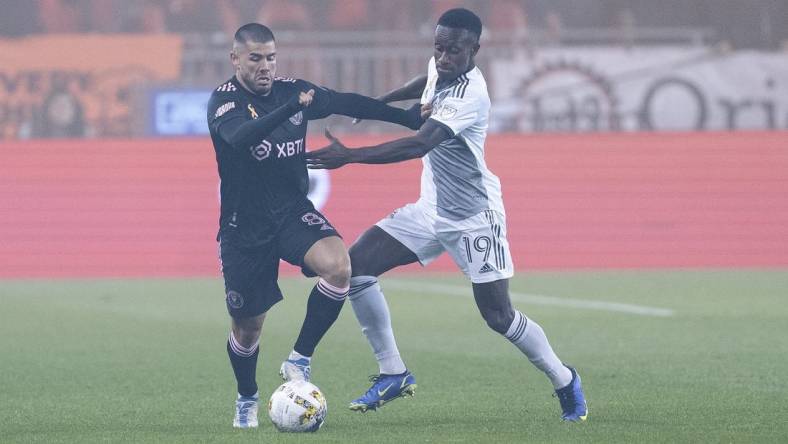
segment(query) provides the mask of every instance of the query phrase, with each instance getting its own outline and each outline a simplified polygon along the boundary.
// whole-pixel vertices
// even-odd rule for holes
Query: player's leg
[[[231,318],[231,330],[227,344],[227,350],[237,382],[239,396],[248,397],[254,396],[258,390],[255,376],[261,329],[265,317],[265,313],[257,316],[241,318]]]
[[[265,248],[256,250],[242,249],[222,240],[220,255],[225,283],[226,303],[231,319],[231,328],[226,347],[227,352],[237,384],[238,396],[235,403],[236,411],[233,423],[234,427],[243,428],[252,428],[258,425],[257,415],[259,398],[256,380],[256,370],[259,351],[260,332],[266,311],[283,297],[277,284],[278,258]]]
[[[280,251],[282,258],[293,264],[301,266],[306,274],[319,276],[318,282],[312,289],[308,298],[306,315],[292,352],[280,367],[280,374],[284,380],[298,379],[309,380],[311,371],[311,359],[317,345],[338,317],[348,293],[350,277],[350,261],[346,247],[338,234],[322,214],[314,210],[303,214],[281,234]]]
[[[522,313],[512,307],[508,291],[508,278],[484,283],[473,283],[474,299],[483,318],[491,329],[504,336],[523,352],[534,365],[545,373],[556,389],[567,386],[572,378],[572,374],[557,357],[549,343],[542,327],[533,320],[528,318]]]
[[[309,363],[317,345],[339,316],[341,310],[348,293],[350,277],[350,262],[346,247],[339,237],[334,236],[321,239],[310,248],[304,258],[304,264],[319,277],[318,283],[312,289],[308,298],[306,315],[298,337],[290,356],[283,366],[282,377],[286,379],[304,379],[309,380],[310,372]]]
[[[350,247],[350,256],[352,267],[352,274],[349,298],[354,312],[364,334],[372,348],[379,365],[379,374],[401,374],[407,369],[399,354],[392,328],[389,309],[377,277],[398,266],[417,262],[418,258],[414,253],[379,227],[373,225]]]
[[[236,400],[236,412],[233,423],[235,428],[253,428],[259,426],[257,417],[258,411],[259,397],[256,379],[256,370],[259,347],[260,334],[265,314],[247,318],[232,319],[231,331],[227,343],[227,351],[237,383],[238,396]]]
[[[362,396],[351,402],[350,409],[360,411],[373,410],[394,399],[413,394],[416,388],[415,378],[407,369],[400,355],[394,336],[389,309],[377,277],[395,267],[420,261],[425,264],[438,256],[443,251],[436,239],[420,208],[415,205],[407,205],[365,232],[350,249],[353,276],[351,280],[350,300],[355,314],[364,334],[373,350],[379,366],[379,375],[374,378],[372,387]]]
[[[504,336],[526,355],[531,363],[546,374],[556,390],[566,386],[572,381],[572,373],[563,364],[551,347],[544,331],[538,323],[512,307],[508,290],[508,279],[484,283],[473,283],[474,298],[478,308],[484,320],[491,329]]]
[[[564,366],[551,347],[541,326],[513,307],[509,293],[509,280],[514,270],[506,236],[506,227],[503,215],[494,211],[486,211],[476,216],[462,221],[445,221],[438,225],[439,237],[445,243],[447,250],[455,262],[469,278],[473,284],[474,298],[480,313],[490,328],[503,336],[511,342],[539,369],[549,378],[560,398],[563,390],[576,384],[579,389],[579,381],[574,370]],[[585,419],[586,413],[578,408],[569,412],[564,407],[564,419],[576,420]],[[585,403],[582,399],[582,389],[580,389],[579,398],[585,411]]]
[[[360,326],[372,349],[379,366],[379,375],[373,378],[372,385],[365,394],[349,403],[351,410],[364,412],[368,410],[374,410],[388,402],[403,396],[411,396],[415,393],[416,385],[415,377],[408,371],[400,355],[394,336],[389,309],[377,278],[381,274],[397,266],[408,264],[418,261],[417,255],[378,226],[372,226],[353,245],[350,250],[353,275],[351,279],[350,298],[352,307]]]
[[[535,321],[512,307],[508,289],[508,278],[491,282],[473,283],[474,298],[482,316],[490,328],[502,335],[518,348],[529,360],[534,365],[548,377],[557,393],[563,412],[563,419],[571,421],[581,421],[587,418],[587,409],[579,377],[575,370],[564,365],[552,348],[542,327]]]

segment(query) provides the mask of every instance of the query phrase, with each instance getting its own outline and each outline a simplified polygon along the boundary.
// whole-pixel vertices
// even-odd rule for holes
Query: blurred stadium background
[[[523,269],[743,266],[788,266],[788,2],[777,0],[587,0],[404,1],[362,0],[164,0],[160,1],[68,0],[12,1],[3,1],[0,48],[0,192],[4,210],[0,216],[0,276],[214,276],[216,272],[212,241],[216,223],[216,174],[205,122],[205,104],[212,88],[232,74],[228,58],[231,36],[239,24],[258,19],[275,29],[279,46],[279,75],[304,78],[334,89],[378,95],[423,72],[431,52],[431,35],[437,15],[451,6],[467,6],[479,12],[486,26],[478,62],[487,76],[493,103],[488,159],[503,181],[516,263]],[[315,196],[349,241],[391,209],[416,198],[419,164],[414,162],[383,168],[354,167],[313,178]],[[396,135],[400,128],[371,122],[353,126],[348,118],[336,117],[311,125],[310,147],[319,146],[326,123],[355,145]],[[447,259],[435,265],[438,270],[452,269]]]
[[[123,425],[141,434],[117,435],[118,428],[95,419],[103,407],[89,399],[87,386],[112,387],[117,382],[96,367],[80,376],[83,361],[125,368],[126,391],[147,387],[139,404],[161,392],[160,375],[178,371],[179,359],[204,370],[181,385],[208,386],[217,373],[227,376],[209,388],[221,398],[233,387],[221,350],[226,327],[214,237],[218,220],[217,173],[205,120],[205,106],[212,88],[233,75],[228,56],[233,31],[240,25],[254,20],[270,25],[278,38],[278,75],[303,78],[333,89],[378,95],[425,71],[437,16],[449,7],[466,6],[479,13],[485,26],[478,62],[487,79],[493,104],[487,159],[502,181],[511,244],[519,274],[513,289],[560,299],[515,299],[553,333],[551,340],[584,366],[602,427],[555,437],[553,428],[527,430],[538,441],[687,441],[786,441],[788,430],[781,423],[785,397],[788,345],[785,340],[788,251],[788,3],[784,0],[158,0],[0,0],[0,338],[0,383],[8,391],[0,409],[0,442],[115,440],[178,442],[226,437],[224,410],[212,399],[197,409],[199,435],[161,435],[171,423],[187,424],[188,419],[170,413],[176,394],[142,409],[124,411]],[[313,176],[313,197],[350,243],[369,225],[418,195],[418,161],[382,167],[356,166]],[[446,258],[430,266],[430,277],[412,284],[409,273],[395,276],[393,311],[415,343],[428,336],[457,353],[444,358],[458,367],[472,360],[478,373],[493,359],[519,360],[497,337],[477,345],[485,328],[468,302],[457,309],[455,323],[430,331],[434,319],[421,312],[420,302],[442,311],[443,302],[430,294],[465,285],[456,276],[447,281],[438,274],[455,270]],[[337,378],[371,359],[347,309],[324,350],[358,348],[358,355],[325,358],[341,372],[316,369],[331,396],[360,388]],[[352,147],[404,134],[397,126],[335,117],[310,125],[309,148],[320,147],[326,124]],[[286,352],[303,312],[303,278],[284,281],[287,298],[264,362],[268,367]],[[61,386],[45,404],[55,409],[65,400],[84,409],[52,419],[59,425],[47,432],[24,419],[41,415],[22,387],[50,378]],[[489,418],[499,410],[481,394],[468,395],[482,410],[435,420],[450,425],[459,419],[474,430],[446,428],[422,439],[484,440],[494,435],[470,415]],[[669,308],[676,317],[621,318],[602,309],[630,303]],[[409,439],[411,417],[396,409],[390,443]],[[672,423],[630,421],[629,413],[645,403],[656,410],[644,416],[672,415]],[[342,432],[368,426],[353,418],[334,417],[334,441],[345,443]],[[205,350],[173,358],[164,345],[197,340]],[[579,297],[612,301],[612,306],[583,302],[594,311],[563,311]],[[458,342],[475,344],[475,352],[454,349],[444,331],[467,332]],[[427,415],[453,399],[437,396],[413,412]],[[408,350],[424,371],[434,354],[430,349]],[[103,349],[113,340],[150,359],[137,360],[118,350]],[[179,317],[187,305],[186,331],[174,333],[167,319]],[[636,371],[663,382],[666,392],[643,386]],[[579,341],[561,326],[567,318],[587,333]],[[80,343],[94,332],[91,325],[101,326],[104,337]],[[274,388],[273,369],[265,367],[266,387]],[[424,386],[441,386],[437,369]],[[493,422],[494,427],[511,431],[519,424]],[[52,353],[52,368],[46,368],[40,353]],[[541,407],[530,407],[529,414],[541,419]],[[84,433],[64,434],[76,423]],[[730,336],[730,324],[746,331]],[[623,373],[614,363],[629,362]],[[650,369],[659,359],[662,373]],[[414,298],[414,284],[425,294]]]

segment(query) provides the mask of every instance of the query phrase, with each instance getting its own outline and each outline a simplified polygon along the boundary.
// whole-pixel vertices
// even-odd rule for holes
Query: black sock
[[[328,330],[338,317],[347,295],[347,290],[343,294],[337,291],[336,287],[327,287],[322,280],[311,291],[308,301],[306,315],[298,338],[293,349],[298,353],[308,357],[312,356],[317,345]]]
[[[256,370],[259,347],[255,344],[253,352],[247,354],[247,350],[236,350],[238,343],[230,344],[233,339],[231,332],[231,337],[227,343],[227,351],[237,382],[237,391],[242,396],[254,396],[258,391],[258,387],[256,381]]]

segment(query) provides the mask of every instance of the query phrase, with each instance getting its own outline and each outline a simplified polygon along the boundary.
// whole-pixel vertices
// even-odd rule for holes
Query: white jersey
[[[378,222],[378,226],[416,255],[422,265],[426,265],[445,252],[449,253],[456,264],[473,283],[485,283],[513,277],[514,268],[506,236],[506,226],[499,179],[487,168],[484,157],[484,145],[487,133],[490,108],[490,102],[484,77],[478,68],[474,68],[447,85],[438,85],[438,78],[434,57],[429,62],[427,83],[420,103],[432,103],[433,109],[431,120],[447,129],[454,136],[432,149],[422,160],[421,196],[417,203],[404,206]]]
[[[485,79],[477,66],[459,77],[453,82],[438,89],[438,77],[434,57],[429,60],[427,84],[421,99],[421,104],[432,103],[433,111],[430,118],[451,130],[454,137],[441,143],[422,158],[423,164],[420,203],[440,216],[453,220],[463,220],[487,210],[493,210],[504,214],[500,183],[499,179],[487,168],[484,157],[484,145],[487,133],[490,108],[490,102]]]

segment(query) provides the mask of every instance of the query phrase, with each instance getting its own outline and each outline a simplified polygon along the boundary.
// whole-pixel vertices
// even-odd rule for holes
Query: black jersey
[[[418,105],[406,110],[389,106],[377,100],[357,94],[336,92],[302,80],[275,78],[269,95],[261,96],[249,92],[233,77],[216,89],[209,99],[207,119],[216,155],[221,183],[221,209],[219,235],[222,239],[246,246],[259,246],[270,242],[293,213],[309,211],[314,208],[307,196],[309,182],[305,160],[307,124],[309,120],[319,119],[335,113],[357,118],[380,120],[418,129],[422,123]],[[315,91],[311,104],[305,108],[298,104],[298,95],[311,89]]]
[[[322,118],[329,114],[329,104],[332,91],[318,87],[306,81],[280,78],[275,79],[270,93],[266,96],[255,95],[242,87],[234,76],[214,91],[208,103],[208,122],[217,160],[221,186],[220,236],[247,246],[261,245],[269,241],[279,231],[281,222],[292,212],[309,210],[313,207],[307,196],[309,182],[304,157],[308,120]],[[315,90],[313,100],[309,107],[294,113],[271,131],[268,135],[245,146],[234,146],[220,134],[221,127],[230,121],[235,125],[242,121],[261,118],[289,102],[301,92],[307,92],[310,88]]]

